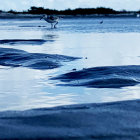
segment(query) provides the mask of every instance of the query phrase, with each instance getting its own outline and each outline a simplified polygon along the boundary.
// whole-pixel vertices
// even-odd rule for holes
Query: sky
[[[13,9],[14,10],[21,11],[29,9],[31,6],[42,7],[52,9],[62,10],[70,8],[72,9],[77,8],[90,8],[103,7],[112,8],[116,10],[140,10],[140,0],[0,0],[0,9],[3,10],[9,10]]]

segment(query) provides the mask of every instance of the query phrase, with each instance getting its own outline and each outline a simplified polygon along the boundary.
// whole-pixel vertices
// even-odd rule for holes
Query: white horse
[[[54,16],[50,15],[52,16],[43,15],[40,19],[41,21],[43,19],[47,22],[51,24],[51,28],[54,28],[52,27],[56,28],[56,24],[57,25],[60,18],[61,17]],[[53,26],[53,24],[54,24],[54,25]]]

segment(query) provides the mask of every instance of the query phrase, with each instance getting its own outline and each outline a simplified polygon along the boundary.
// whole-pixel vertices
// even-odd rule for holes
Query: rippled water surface
[[[5,52],[13,50],[20,51],[18,52],[24,51],[28,54],[52,54],[53,56],[57,55],[72,56],[71,58],[80,57],[81,59],[65,62],[60,67],[56,67],[53,69],[39,69],[40,62],[38,63],[38,55],[34,55],[33,63],[38,64],[39,64],[36,68],[23,66],[20,61],[17,66],[11,66],[18,62],[13,60],[13,56],[9,61],[9,55],[1,54],[3,55],[0,59],[0,110],[22,110],[34,108],[47,107],[72,104],[118,101],[122,100],[139,99],[140,97],[140,88],[139,81],[135,84],[125,86],[120,88],[116,87],[110,88],[103,88],[92,86],[93,87],[75,86],[58,86],[63,82],[58,80],[51,80],[51,78],[56,77],[62,74],[68,73],[72,71],[85,69],[85,68],[113,66],[118,69],[118,66],[128,66],[122,71],[121,69],[121,75],[125,76],[125,73],[130,72],[131,76],[127,74],[127,78],[132,78],[129,80],[136,80],[140,77],[139,73],[134,70],[134,72],[130,71],[131,67],[134,65],[140,65],[140,47],[139,43],[140,35],[140,18],[107,18],[103,19],[93,18],[74,18],[72,19],[61,19],[57,29],[50,29],[50,25],[38,19],[6,19],[0,20],[0,48],[7,48]],[[113,77],[116,73],[110,69],[109,69]],[[22,64],[31,62],[23,59]],[[3,61],[7,63],[7,57],[8,59],[8,67]],[[105,76],[100,78],[101,80],[107,77]],[[10,54],[11,57],[16,54]],[[99,23],[103,20],[103,24]],[[58,62],[56,58],[55,62],[54,63]],[[20,59],[22,57],[20,53]],[[31,57],[29,56],[25,58]]]

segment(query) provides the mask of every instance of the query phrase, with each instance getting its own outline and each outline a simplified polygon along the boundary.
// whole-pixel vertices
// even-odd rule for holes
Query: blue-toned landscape
[[[139,110],[140,102],[140,47],[139,43],[140,35],[140,18],[134,17],[127,17],[123,18],[119,17],[89,17],[81,17],[73,18],[62,18],[55,29],[51,29],[51,25],[38,18],[4,19],[0,19],[0,107],[0,138],[4,139],[88,139],[103,140],[107,139],[116,140],[124,139],[131,140],[140,138],[140,118]]]

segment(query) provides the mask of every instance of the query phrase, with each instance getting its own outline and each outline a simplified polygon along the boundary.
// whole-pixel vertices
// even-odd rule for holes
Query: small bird
[[[56,24],[57,25],[60,18],[60,17],[55,16],[51,15],[50,16],[44,15],[39,19],[42,20],[43,19],[47,22],[51,24],[51,28],[56,28]],[[54,25],[53,26],[53,24],[54,24]]]

